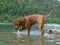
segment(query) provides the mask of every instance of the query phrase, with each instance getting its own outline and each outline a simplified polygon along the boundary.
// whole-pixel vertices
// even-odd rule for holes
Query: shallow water
[[[56,36],[55,34],[48,34],[48,33],[44,33],[44,36],[40,35],[39,30],[37,30],[38,28],[35,28],[35,27],[38,27],[35,25],[35,27],[32,27],[32,29],[34,28],[34,30],[31,30],[30,36],[29,35],[27,35],[27,31],[22,31],[23,32],[23,37],[22,38],[19,38],[17,37],[17,32],[13,29],[14,27],[12,25],[2,25],[2,26],[0,25],[1,27],[0,27],[0,45],[60,45],[60,35],[57,34]],[[47,25],[44,25],[44,28],[46,30],[46,29],[52,29],[52,28],[56,28],[59,29],[60,25],[57,24],[53,24],[53,25],[50,24],[49,25],[47,24]],[[35,30],[36,29],[36,30]],[[10,31],[11,30],[11,31]]]
[[[43,35],[45,36],[39,35],[33,35],[35,34],[28,36],[29,35],[24,35],[24,33],[22,38],[18,38],[17,36],[18,35],[12,32],[4,32],[6,33],[0,32],[0,45],[55,45],[59,44],[60,45],[60,35],[51,34]],[[35,32],[34,31],[34,33],[35,33]],[[37,34],[37,33],[36,32],[36,34]]]

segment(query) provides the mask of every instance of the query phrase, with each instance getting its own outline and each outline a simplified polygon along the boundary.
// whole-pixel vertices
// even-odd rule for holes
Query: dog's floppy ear
[[[19,25],[19,19],[16,19],[12,22],[14,22],[14,24]]]
[[[20,21],[20,25],[26,24],[25,23],[26,19],[25,18],[21,18]]]

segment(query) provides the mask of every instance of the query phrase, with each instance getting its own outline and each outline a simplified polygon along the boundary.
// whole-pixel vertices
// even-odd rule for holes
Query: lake
[[[26,30],[22,31],[23,33],[23,37],[22,38],[18,38],[17,36],[17,32],[14,28],[13,24],[1,23],[0,26],[0,45],[60,45],[60,35],[56,34],[58,35],[52,34],[50,34],[44,33],[44,36],[40,35],[38,28],[38,26],[36,25],[35,24],[32,28],[31,26],[31,31],[30,36],[27,35],[27,31]],[[44,24],[44,30],[52,29],[57,28],[55,29],[60,29],[60,24]]]

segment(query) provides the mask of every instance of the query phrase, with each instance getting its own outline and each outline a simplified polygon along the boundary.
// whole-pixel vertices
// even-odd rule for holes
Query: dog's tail
[[[50,12],[44,17],[46,17],[50,16],[53,10],[51,5],[50,10]]]

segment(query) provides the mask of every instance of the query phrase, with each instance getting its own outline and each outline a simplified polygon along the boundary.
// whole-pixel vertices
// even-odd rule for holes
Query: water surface
[[[58,35],[52,34],[44,33],[44,36],[40,35],[40,33],[38,29],[37,25],[34,25],[34,27],[31,27],[31,31],[30,36],[27,35],[27,31],[22,31],[23,33],[23,37],[22,38],[18,38],[17,35],[17,31],[15,31],[14,26],[10,24],[0,24],[0,45],[60,45],[60,35],[56,34]],[[45,24],[44,27],[45,30],[50,29],[56,28],[59,29],[60,27],[60,25],[58,24]]]

